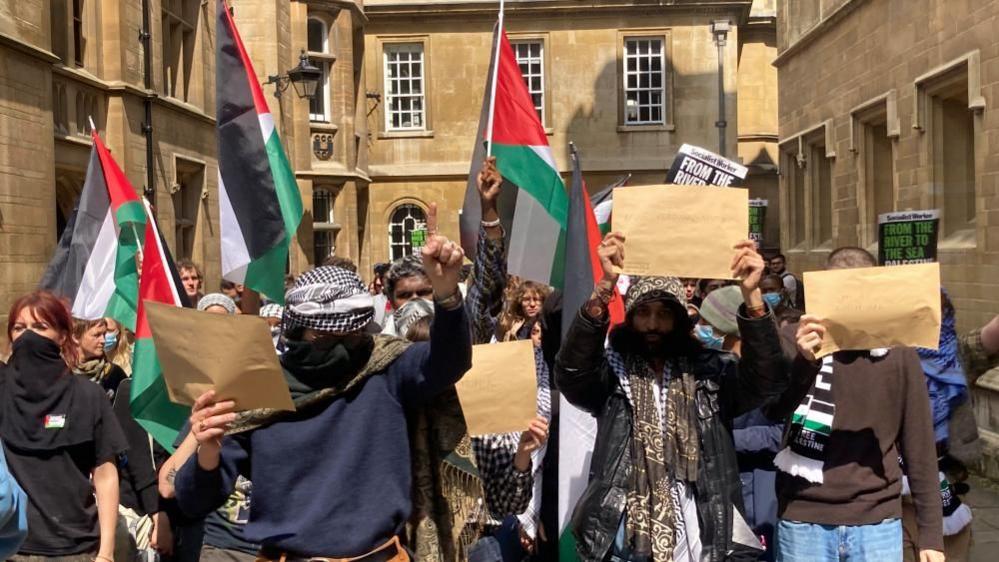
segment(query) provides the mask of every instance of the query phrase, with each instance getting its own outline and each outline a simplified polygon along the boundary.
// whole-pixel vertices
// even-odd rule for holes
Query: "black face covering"
[[[82,405],[74,409],[74,379],[55,342],[30,330],[23,333],[13,344],[13,352],[8,365],[4,368],[0,390],[0,435],[7,444],[21,449],[45,451],[86,442],[92,439],[93,425],[87,412],[81,411]]]
[[[333,338],[323,338],[313,342],[290,340],[286,342],[287,349],[281,357],[281,362],[286,371],[286,377],[293,399],[318,390],[338,386],[345,383],[365,366],[370,358],[374,345],[373,337],[365,333]]]

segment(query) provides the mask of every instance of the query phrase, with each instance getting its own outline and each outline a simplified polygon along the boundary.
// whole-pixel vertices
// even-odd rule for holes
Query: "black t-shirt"
[[[63,556],[93,552],[98,549],[100,536],[98,516],[91,474],[96,467],[106,462],[114,462],[119,455],[127,449],[127,443],[103,389],[82,377],[75,377],[74,401],[83,401],[81,406],[74,405],[82,414],[83,420],[64,419],[64,424],[84,423],[93,428],[91,441],[46,452],[20,450],[5,443],[7,461],[11,471],[29,498],[28,515],[28,535],[19,552],[23,554],[50,556]]]

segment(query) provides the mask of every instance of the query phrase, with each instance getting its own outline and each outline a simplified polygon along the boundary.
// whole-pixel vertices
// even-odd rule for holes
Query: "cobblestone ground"
[[[973,475],[969,482],[971,490],[964,500],[973,508],[974,517],[973,524],[973,541],[970,558],[970,562],[994,562],[999,561],[999,483],[981,478]]]

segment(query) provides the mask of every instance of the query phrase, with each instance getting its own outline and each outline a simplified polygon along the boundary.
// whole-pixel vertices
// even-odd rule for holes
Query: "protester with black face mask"
[[[77,347],[72,337],[72,319],[67,305],[49,292],[38,291],[22,297],[15,302],[8,316],[7,335],[12,344],[12,353],[8,365],[0,368],[0,429],[10,470],[29,497],[28,536],[13,560],[32,560],[51,558],[72,562],[113,561],[119,497],[118,472],[114,461],[128,446],[102,387],[71,373],[77,361]]]
[[[431,234],[422,251],[424,269],[432,287],[435,315],[430,342],[410,344],[398,338],[368,335],[364,329],[373,317],[372,297],[356,274],[334,267],[321,267],[301,275],[286,296],[283,326],[288,347],[280,359],[297,412],[255,411],[233,414],[233,402],[218,402],[211,391],[195,401],[190,424],[199,445],[197,454],[182,467],[176,479],[177,498],[182,508],[191,515],[206,514],[222,504],[240,474],[254,477],[254,493],[244,537],[262,543],[261,560],[291,560],[315,557],[400,561],[410,560],[401,539],[412,514],[420,518],[440,516],[419,504],[422,479],[432,475],[411,462],[427,451],[410,450],[406,413],[424,405],[459,380],[471,363],[470,329],[457,284],[463,257],[460,246],[436,234],[436,212],[432,206],[427,228]],[[452,511],[436,522],[440,537],[448,536],[458,517]],[[458,462],[470,462],[467,450],[454,450]]]
[[[743,342],[741,360],[732,354],[704,348],[692,335],[682,285],[677,278],[649,277],[634,279],[625,297],[626,322],[611,332],[609,349],[603,348],[609,321],[608,307],[624,257],[624,236],[611,232],[598,248],[604,276],[571,326],[556,361],[556,385],[571,403],[597,417],[598,430],[590,467],[591,480],[572,516],[572,530],[581,561],[688,561],[753,560],[760,554],[760,545],[743,518],[742,494],[730,429],[731,419],[782,393],[787,383],[777,326],[757,287],[765,264],[750,240],[738,244],[731,269],[740,282],[745,303],[738,312],[738,326]]]

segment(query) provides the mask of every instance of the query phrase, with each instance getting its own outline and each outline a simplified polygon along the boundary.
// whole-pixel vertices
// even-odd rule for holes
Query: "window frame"
[[[938,245],[940,250],[968,250],[985,243],[984,230],[978,215],[977,203],[982,189],[982,176],[984,152],[979,141],[983,136],[983,115],[987,105],[983,92],[981,72],[981,53],[976,48],[925,73],[913,81],[913,102],[912,125],[914,129],[928,136],[924,154],[929,164],[929,176],[934,188],[920,198],[922,209],[940,208],[940,240]],[[967,195],[973,211],[967,224],[955,229],[948,224],[947,190],[942,177],[946,172],[947,164],[941,153],[941,132],[937,127],[937,114],[948,99],[953,106],[955,89],[963,90],[970,115],[972,148],[971,163],[973,169],[971,191]]]
[[[199,263],[204,263],[204,234],[202,230],[202,225],[207,212],[206,204],[209,196],[208,183],[208,167],[206,161],[181,155],[174,155],[173,186],[169,191],[171,201],[170,205],[174,223],[173,227],[175,259],[182,259],[186,258]],[[186,248],[181,245],[181,241],[178,237],[178,233],[181,228],[190,229],[191,243],[190,255],[184,255]],[[181,211],[192,210],[194,217],[178,216],[178,209],[177,204],[178,198],[181,202]],[[200,175],[200,187],[193,183],[186,184],[181,181],[188,176],[196,177]],[[179,224],[180,220],[192,223],[188,225]],[[189,210],[187,203],[194,203]]]
[[[421,223],[416,217],[411,217],[417,220],[412,229],[407,232],[405,228],[405,217],[403,220],[403,241],[400,243],[395,243],[392,238],[393,228],[397,223],[395,219],[397,213],[404,209],[416,209],[422,216],[422,224],[424,228],[426,227],[427,215],[427,208],[420,203],[413,200],[402,200],[394,203],[387,212],[387,233],[388,253],[389,261],[393,262],[401,258],[412,254],[412,247],[410,235],[412,231],[418,230]],[[395,255],[395,249],[400,247],[402,248],[402,252],[400,256]]]
[[[312,206],[313,228],[312,258],[316,266],[320,265],[326,258],[335,253],[337,236],[342,227],[335,221],[335,210],[336,200],[342,187],[329,184],[313,185],[311,202]],[[319,220],[316,208],[316,195],[321,192],[327,193],[329,202],[328,211],[324,218],[329,220]],[[317,241],[320,235],[329,237],[329,253],[321,259],[317,254]]]
[[[430,37],[426,35],[379,36],[375,39],[378,45],[375,55],[377,59],[379,89],[383,94],[380,106],[381,111],[378,138],[429,138],[433,136],[432,81],[432,72],[431,55],[432,49]],[[398,129],[389,128],[391,118],[390,105],[390,96],[388,92],[387,60],[388,52],[400,45],[421,45],[423,54],[422,61],[422,72],[423,124],[422,128]]]
[[[308,111],[310,123],[332,123],[331,88],[331,67],[337,58],[330,51],[330,35],[332,27],[324,17],[312,11],[307,17],[306,30],[306,48],[310,47],[308,22],[317,21],[322,27],[322,51],[307,50],[307,55],[311,63],[322,70],[322,80],[317,89],[316,96],[322,96],[323,108],[323,114],[313,113],[312,102],[315,98],[309,101]]]
[[[896,142],[900,136],[900,123],[897,110],[897,91],[892,89],[853,108],[850,113],[850,151],[855,154],[857,181],[857,200],[862,224],[859,229],[858,235],[863,246],[876,252],[878,243],[878,218],[880,214],[895,211],[898,204],[897,147]],[[878,209],[878,194],[876,189],[875,178],[880,162],[875,162],[875,144],[881,126],[885,131],[885,136],[888,140],[891,171],[890,209]]]
[[[670,28],[656,28],[654,29],[627,29],[618,31],[617,40],[618,78],[617,82],[618,96],[618,132],[651,131],[675,131],[674,112],[674,75],[672,61],[672,32]],[[662,84],[661,88],[662,98],[661,106],[662,122],[629,122],[627,115],[627,102],[629,89],[627,85],[628,74],[627,65],[629,57],[627,47],[628,41],[659,40],[663,46],[660,54],[661,62]]]
[[[196,89],[195,78],[198,73],[196,69],[195,61],[198,57],[198,24],[201,18],[200,13],[201,5],[200,0],[178,0],[180,5],[180,13],[174,13],[172,4],[168,10],[167,1],[163,0],[160,6],[159,46],[161,57],[161,95],[186,103],[194,103],[193,96]],[[173,25],[181,26],[180,39],[176,58],[170,66],[170,53],[174,50]],[[184,18],[188,9],[195,19],[191,22]],[[173,69],[173,80],[168,80],[167,71],[168,67]],[[171,33],[165,33],[168,25]],[[184,39],[189,37],[190,45]],[[183,73],[179,78],[178,69]]]
[[[70,33],[73,51],[73,64],[77,67],[83,68],[86,64],[86,29],[85,25],[86,7],[86,0],[71,0],[70,26]]]
[[[549,81],[550,73],[549,62],[550,58],[547,48],[549,43],[547,34],[542,35],[510,35],[509,39],[519,67],[521,62],[518,46],[536,44],[540,44],[540,66],[541,92],[541,108],[540,120],[547,133],[551,135],[552,121],[550,99],[550,88]],[[525,83],[529,93],[533,94],[530,83],[525,79]],[[521,71],[522,78],[524,76],[523,69]]]

